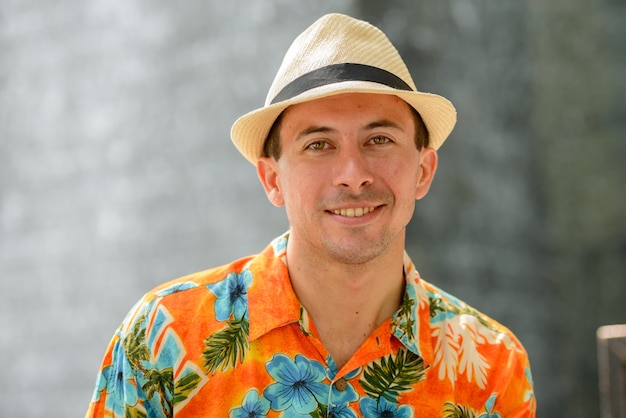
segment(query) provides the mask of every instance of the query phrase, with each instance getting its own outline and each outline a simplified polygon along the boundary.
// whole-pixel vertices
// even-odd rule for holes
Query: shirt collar
[[[430,299],[417,270],[407,253],[405,251],[404,256],[405,293],[402,304],[399,309],[392,317],[391,333],[409,350],[424,359],[425,364],[431,364],[433,357],[433,351],[431,342],[430,319]]]
[[[290,282],[286,259],[288,232],[276,239],[261,253],[250,261],[246,268],[253,274],[252,286],[248,289],[248,309],[250,322],[249,339],[253,341],[272,330],[301,320],[301,305],[296,296]],[[430,307],[428,294],[422,285],[419,275],[406,251],[404,257],[404,271],[406,283],[405,293],[402,305],[392,318],[390,332],[409,350],[423,358],[426,364],[430,364],[433,357],[430,332]]]
[[[252,283],[248,291],[248,309],[250,325],[249,330],[249,340],[253,341],[274,329],[299,321],[300,315],[300,304],[292,287],[286,263],[286,247],[288,234],[284,234],[276,239],[261,253],[250,261],[247,267],[253,275]]]

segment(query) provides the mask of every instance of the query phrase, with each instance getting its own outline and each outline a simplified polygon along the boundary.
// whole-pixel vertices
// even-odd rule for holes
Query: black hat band
[[[373,82],[389,86],[395,89],[409,91],[413,90],[406,82],[394,74],[383,69],[367,65],[352,63],[342,63],[322,67],[305,74],[295,79],[286,85],[274,98],[270,103],[273,104],[290,99],[308,90],[325,85],[346,81],[364,81]]]

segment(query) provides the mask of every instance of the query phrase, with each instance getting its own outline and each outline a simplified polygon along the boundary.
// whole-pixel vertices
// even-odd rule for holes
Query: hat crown
[[[239,117],[231,127],[231,139],[239,151],[254,165],[263,154],[263,145],[273,125],[282,112],[290,106],[338,94],[353,93],[386,94],[396,95],[416,110],[421,116],[429,133],[429,146],[437,150],[452,131],[456,121],[456,112],[453,105],[442,96],[418,91],[402,58],[385,34],[369,23],[341,14],[329,14],[320,18],[295,39],[286,53],[270,88],[264,106]]]
[[[384,33],[369,23],[341,14],[336,13],[323,16],[297,37],[287,51],[266,97],[265,106],[269,105],[285,86],[297,78],[312,71],[335,64],[346,63],[361,64],[379,68],[387,71],[402,79],[411,89],[416,90],[415,86],[408,70],[400,55]]]

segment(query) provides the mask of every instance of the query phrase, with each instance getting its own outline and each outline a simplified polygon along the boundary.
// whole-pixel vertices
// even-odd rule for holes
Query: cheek
[[[316,186],[319,182],[318,177],[311,173],[301,170],[296,171],[290,170],[285,170],[280,180],[280,186],[282,195],[287,205],[295,208],[305,206],[307,200],[311,200],[313,195],[315,194]]]
[[[385,176],[381,178],[389,179],[388,182],[393,190],[404,198],[410,195],[411,196],[415,197],[416,190],[419,180],[419,171],[415,170],[415,165],[401,164],[396,164],[392,161],[389,161],[387,165],[383,168],[382,175]]]

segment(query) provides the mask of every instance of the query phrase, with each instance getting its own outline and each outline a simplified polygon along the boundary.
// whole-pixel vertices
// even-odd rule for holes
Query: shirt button
[[[346,379],[342,377],[335,382],[335,386],[337,390],[341,392],[345,391],[346,387],[347,387],[347,383]]]

